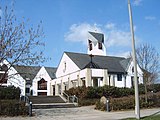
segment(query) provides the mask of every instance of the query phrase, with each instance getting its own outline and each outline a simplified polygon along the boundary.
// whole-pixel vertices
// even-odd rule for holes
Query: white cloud
[[[113,30],[110,32],[106,42],[106,44],[108,47],[117,46],[128,46],[130,44],[130,40],[131,36],[130,38],[130,32],[126,32],[121,30],[115,29],[117,30]]]
[[[119,52],[113,53],[109,53],[109,55],[114,56],[123,57],[127,58],[130,57],[131,51],[128,51],[124,52]]]
[[[133,4],[134,6],[138,6],[142,5],[142,1],[144,0],[134,0]]]
[[[122,29],[115,27],[115,23],[114,25],[113,23],[114,27],[111,27],[113,28],[106,31],[107,35],[106,46],[108,47],[119,46],[123,47],[121,46],[129,46],[130,44],[130,37],[131,39],[130,32],[129,31],[125,31]],[[110,22],[109,24],[105,25],[107,26],[111,24]]]
[[[151,21],[156,19],[156,17],[152,16],[147,16],[146,15],[145,20],[151,20]]]
[[[85,44],[85,45],[87,44],[88,32],[89,31],[94,31],[103,33],[101,28],[96,24],[90,25],[92,24],[85,23],[81,23],[83,24],[73,24],[70,28],[69,32],[66,33],[65,36],[64,35],[66,41],[79,42],[81,42]]]
[[[84,23],[80,24],[74,24],[70,27],[69,32],[66,33],[65,36],[64,35],[66,41],[75,42],[80,42],[86,45],[87,45],[88,33],[88,31],[96,31],[104,34],[105,38],[105,45],[107,49],[114,48],[131,48],[131,36],[129,26],[128,26],[127,30],[125,25],[125,28],[122,24],[122,27],[117,27],[115,23],[108,23],[105,25],[95,25],[97,24],[92,25],[88,23]],[[135,36],[136,42],[138,43],[139,39]],[[134,26],[134,29],[136,29],[136,26]]]
[[[114,29],[115,28],[115,24],[113,23],[110,23],[106,24],[105,28],[108,29]]]

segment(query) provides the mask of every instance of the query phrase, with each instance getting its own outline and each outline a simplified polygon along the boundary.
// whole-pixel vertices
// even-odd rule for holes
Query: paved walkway
[[[35,114],[35,116],[31,117],[1,117],[0,120],[117,120],[125,118],[134,117],[135,117],[134,111],[129,111],[111,112],[106,112],[95,110],[94,111],[94,106],[90,106],[88,107],[70,108],[62,108],[44,109],[38,109],[34,110]],[[147,109],[141,110],[141,117],[148,116],[154,114],[160,114],[160,108],[156,108],[152,109]]]

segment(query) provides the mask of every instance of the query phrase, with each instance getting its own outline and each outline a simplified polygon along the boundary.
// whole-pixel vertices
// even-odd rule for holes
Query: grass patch
[[[160,120],[160,114],[156,115],[147,116],[140,119],[142,120]],[[128,118],[126,119],[121,119],[124,120],[138,120],[134,118]]]

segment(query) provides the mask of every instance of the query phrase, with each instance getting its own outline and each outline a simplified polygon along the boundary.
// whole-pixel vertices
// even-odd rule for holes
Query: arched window
[[[38,90],[47,90],[47,80],[46,82],[43,78],[39,81],[38,82]]]

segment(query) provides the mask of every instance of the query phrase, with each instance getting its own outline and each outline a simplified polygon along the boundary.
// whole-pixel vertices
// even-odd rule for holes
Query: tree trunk
[[[144,78],[144,82],[145,92],[145,102],[148,103],[147,90],[147,78]]]

